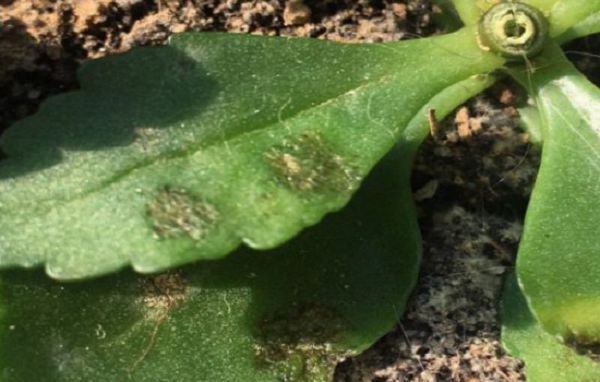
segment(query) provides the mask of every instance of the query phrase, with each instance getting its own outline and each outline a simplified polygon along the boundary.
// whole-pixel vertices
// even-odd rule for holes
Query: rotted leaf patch
[[[353,355],[352,351],[340,349],[337,343],[348,329],[347,325],[338,312],[324,305],[309,304],[293,306],[290,310],[282,312],[276,312],[259,320],[257,329],[258,339],[254,347],[257,363],[261,368],[276,370],[276,373],[282,375],[283,380],[308,382],[318,380],[326,382],[330,380],[331,371],[339,361],[347,356]]]
[[[148,204],[147,209],[147,214],[157,237],[166,239],[181,236],[187,236],[195,240],[200,240],[207,234],[218,219],[218,212],[212,204],[194,197],[184,190],[178,190],[167,186],[158,192]]]
[[[347,192],[356,189],[361,178],[354,174],[355,170],[344,163],[344,159],[332,151],[322,140],[318,135],[306,134],[301,136],[296,140],[291,141],[285,140],[282,145],[273,148],[267,155],[270,164],[282,182],[291,188],[302,191],[331,192]]]

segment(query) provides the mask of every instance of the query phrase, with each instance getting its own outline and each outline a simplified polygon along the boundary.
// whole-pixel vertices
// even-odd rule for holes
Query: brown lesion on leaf
[[[343,351],[337,348],[336,343],[347,329],[347,325],[338,313],[333,309],[321,304],[304,304],[296,305],[291,308],[268,315],[259,320],[257,327],[257,341],[254,347],[257,366],[261,368],[272,368],[282,381],[298,382],[330,381],[336,364],[351,354],[347,351]]]
[[[183,273],[178,271],[168,272],[142,279],[142,287],[141,303],[145,308],[146,320],[154,321],[152,331],[146,345],[139,356],[128,370],[129,378],[135,372],[155,345],[156,339],[160,326],[166,321],[171,310],[185,300],[187,292],[187,285]]]
[[[175,188],[168,186],[164,186],[147,205],[146,213],[151,220],[154,233],[157,238],[162,239],[177,238],[186,236],[194,240],[201,240],[215,225],[219,217],[217,209],[211,204],[200,198],[196,197],[184,190]]]
[[[358,185],[360,179],[355,168],[347,163],[343,157],[335,153],[329,145],[318,135],[314,133],[304,133],[298,137],[284,141],[282,145],[272,148],[266,155],[268,162],[276,174],[277,178],[289,187],[296,190],[303,191],[326,192],[341,192],[354,190]]]
[[[160,141],[160,136],[156,128],[148,127],[136,127],[134,130],[136,141],[135,141],[139,148],[140,146],[143,152],[147,152],[154,146],[156,146]]]
[[[182,273],[177,271],[159,274],[145,280],[143,284],[143,294],[142,301],[144,306],[152,310],[162,311],[172,308],[185,299],[187,289],[184,277]]]

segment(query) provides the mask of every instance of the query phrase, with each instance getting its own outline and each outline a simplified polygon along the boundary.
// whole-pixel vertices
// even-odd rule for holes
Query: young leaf
[[[579,355],[574,351],[562,343],[554,336],[543,330],[528,309],[527,303],[518,286],[514,273],[507,280],[502,303],[502,341],[504,346],[511,355],[522,359],[525,363],[525,370],[528,382],[571,382],[594,381],[600,380],[600,366],[587,357]]]
[[[580,342],[600,342],[600,256],[600,227],[597,222],[600,211],[600,90],[587,81],[584,76],[577,72],[562,54],[557,46],[547,49],[544,57],[537,62],[540,66],[534,74],[513,73],[524,85],[529,86],[541,116],[543,143],[541,165],[536,183],[528,208],[523,237],[521,241],[517,261],[518,276],[533,311],[545,329],[567,338],[573,337]]]
[[[550,35],[554,37],[559,36],[583,21],[591,15],[600,12],[600,2],[595,1],[583,2],[574,6],[572,0],[560,0],[555,2],[551,10],[549,19],[550,23]]]
[[[147,277],[128,272],[84,283],[60,284],[49,279],[41,272],[5,271],[3,276],[3,299],[6,311],[1,324],[0,373],[5,381],[165,381],[174,379],[184,381],[329,381],[336,363],[340,358],[361,351],[393,327],[415,282],[419,264],[420,241],[414,208],[409,195],[410,163],[395,153],[379,166],[347,207],[278,249],[264,253],[240,250],[224,259],[188,266],[175,273]]]
[[[108,273],[130,264],[139,272],[154,272],[199,259],[212,259],[224,256],[244,242],[255,249],[273,248],[319,220],[325,214],[343,207],[364,176],[393,145],[410,119],[439,91],[474,74],[488,72],[502,64],[502,60],[478,48],[472,27],[450,35],[406,42],[375,45],[345,45],[322,41],[213,34],[184,34],[175,37],[168,47],[141,48],[127,54],[89,63],[80,72],[82,90],[53,98],[42,106],[40,112],[8,130],[2,140],[2,148],[10,157],[0,163],[0,266],[45,266],[48,274],[59,279],[75,279]]]
[[[599,10],[592,14],[591,14],[576,24],[572,26],[568,29],[561,35],[557,38],[557,42],[561,44],[577,38],[587,36],[596,33],[600,33],[600,10]]]

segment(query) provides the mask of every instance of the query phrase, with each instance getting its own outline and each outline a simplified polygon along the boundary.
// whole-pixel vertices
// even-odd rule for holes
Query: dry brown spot
[[[304,304],[267,316],[258,322],[258,341],[255,345],[255,355],[258,366],[273,368],[283,381],[330,381],[331,373],[337,362],[349,355],[335,348],[335,343],[346,329],[346,325],[336,311],[326,306],[318,304]]]
[[[186,236],[194,240],[201,240],[214,227],[219,216],[218,212],[213,205],[199,198],[193,196],[185,190],[177,189],[166,186],[158,192],[154,198],[147,206],[147,214],[150,218],[152,223],[153,229],[157,237],[162,239],[171,238],[176,238]]]
[[[143,285],[143,292],[141,302],[147,308],[146,313],[146,319],[155,321],[154,325],[147,344],[143,349],[141,354],[131,366],[128,371],[130,377],[148,355],[155,343],[159,328],[165,321],[173,308],[185,300],[187,289],[186,283],[182,273],[176,271],[160,274],[144,280]]]
[[[356,187],[359,179],[352,167],[347,165],[343,157],[334,153],[332,149],[317,135],[306,133],[295,139],[286,141],[283,145],[273,148],[266,156],[271,166],[275,171],[278,178],[291,188],[302,191],[333,192],[353,191]]]
[[[144,284],[143,304],[148,308],[159,310],[169,309],[181,302],[185,299],[186,291],[186,283],[181,272],[169,272],[154,276],[147,280]]]
[[[149,151],[155,145],[160,142],[159,134],[156,129],[149,127],[138,127],[133,130],[136,136],[136,142],[141,148],[145,152]]]

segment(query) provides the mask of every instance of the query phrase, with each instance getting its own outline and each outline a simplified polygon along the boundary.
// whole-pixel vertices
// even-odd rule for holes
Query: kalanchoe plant
[[[440,118],[505,74],[513,77],[529,92],[536,117],[528,119],[531,130],[540,132],[543,147],[542,164],[529,207],[516,270],[520,288],[512,279],[505,298],[504,333],[508,348],[525,359],[532,381],[600,380],[600,367],[566,347],[561,340],[587,344],[600,342],[600,195],[600,92],[572,67],[562,54],[559,44],[600,30],[600,5],[597,1],[539,0],[498,2],[459,0],[439,4],[462,18],[463,28],[442,36],[396,43],[349,45],[314,40],[190,33],[173,36],[167,47],[137,48],[125,54],[87,63],[79,72],[81,90],[57,96],[44,103],[37,114],[14,125],[0,139],[7,158],[0,162],[0,266],[12,269],[2,272],[0,367],[5,381],[103,381],[108,380],[163,381],[328,381],[338,360],[363,350],[391,328],[401,313],[419,270],[420,242],[409,182],[412,158],[429,131],[427,116],[433,109]],[[554,373],[546,373],[555,354],[569,360]],[[44,266],[45,272],[14,269]],[[151,277],[139,274],[165,272]]]

